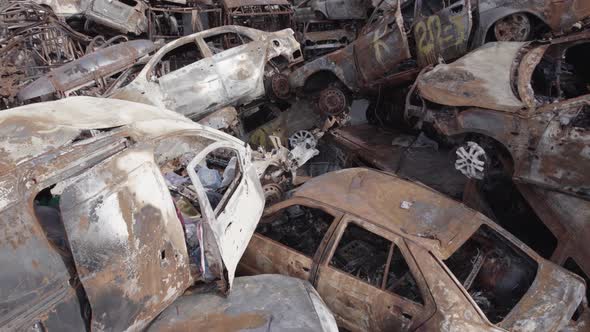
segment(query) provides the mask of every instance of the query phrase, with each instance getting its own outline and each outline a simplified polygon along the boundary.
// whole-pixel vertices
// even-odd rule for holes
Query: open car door
[[[186,167],[192,183],[195,188],[201,208],[201,213],[204,217],[203,234],[203,254],[206,259],[205,273],[212,273],[220,279],[226,282],[227,289],[231,288],[238,263],[244,252],[255,230],[263,211],[265,199],[255,168],[252,164],[248,148],[237,150],[234,143],[219,141],[208,146],[197,154]],[[212,204],[196,170],[197,165],[206,165],[208,155],[217,151],[229,152],[237,159],[232,177],[220,200]]]
[[[87,295],[92,312],[91,329],[121,331],[129,329],[140,330],[184,292],[190,283],[188,254],[183,230],[166,184],[154,159],[152,149],[132,147],[98,164],[74,180],[64,191],[60,200],[63,221],[79,277]]]
[[[470,0],[454,0],[444,1],[422,0],[416,0],[415,9],[415,22],[413,27],[414,35],[416,42],[418,64],[422,67],[432,64],[436,64],[440,56],[447,61],[455,59],[462,56],[467,53],[469,38],[472,26],[472,17]],[[441,5],[445,7],[440,8]]]

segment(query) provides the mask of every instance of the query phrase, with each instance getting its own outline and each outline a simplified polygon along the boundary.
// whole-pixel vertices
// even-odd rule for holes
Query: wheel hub
[[[346,96],[343,91],[337,88],[331,87],[323,90],[320,94],[318,104],[319,110],[323,113],[329,115],[337,115],[345,111],[347,105]]]
[[[289,81],[286,75],[280,74],[276,74],[271,77],[271,88],[273,93],[277,98],[282,99],[286,99],[289,97],[290,93],[290,88]]]

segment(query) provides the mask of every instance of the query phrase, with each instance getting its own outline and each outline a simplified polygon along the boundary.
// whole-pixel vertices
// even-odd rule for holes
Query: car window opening
[[[333,256],[331,260],[330,265],[371,285],[403,297],[417,303],[424,304],[420,293],[415,279],[411,273],[400,249],[390,241],[375,234],[351,222],[345,230]],[[386,277],[383,274],[389,265]]]
[[[298,205],[294,205],[279,212],[279,214],[268,217],[259,223],[256,232],[282,244],[309,257],[313,257],[321,242],[325,234],[329,228],[334,218],[333,216],[321,210]]]
[[[203,56],[199,48],[196,43],[191,41],[170,51],[163,56],[157,64],[154,73],[157,78],[161,77],[201,60]]]
[[[586,64],[586,56],[590,50],[590,42],[573,46],[566,50],[562,59],[558,58],[563,54],[559,52],[557,56],[552,50],[560,51],[557,49],[549,47],[540,63],[534,69],[531,81],[531,85],[538,103],[542,104],[552,102],[557,99],[572,98],[590,93],[590,70]]]
[[[475,302],[491,322],[495,324],[503,320],[527,292],[536,277],[538,264],[519,249],[514,247],[498,233],[486,225],[482,225],[455,253],[444,262],[469,293]]]
[[[249,37],[236,33],[232,32],[217,34],[213,36],[203,39],[208,46],[213,54],[217,54],[235,47],[239,46],[244,45],[252,41]]]
[[[344,232],[330,263],[333,266],[372,285],[380,288],[391,244],[391,241],[387,240],[351,223]]]

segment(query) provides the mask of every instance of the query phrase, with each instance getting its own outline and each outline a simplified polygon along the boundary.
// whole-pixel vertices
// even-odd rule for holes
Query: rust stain
[[[177,323],[167,323],[169,324],[159,326],[161,332],[185,331],[189,331],[193,330],[198,331],[227,332],[233,332],[259,328],[269,323],[269,314],[257,313],[244,313],[236,315],[232,315],[223,313],[216,313],[214,314],[208,314],[201,317],[197,317],[189,320],[184,320]]]

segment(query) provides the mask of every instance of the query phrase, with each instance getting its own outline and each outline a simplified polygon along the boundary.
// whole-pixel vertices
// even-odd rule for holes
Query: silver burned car
[[[222,26],[180,38],[166,45],[157,52],[133,81],[126,86],[113,92],[109,97],[144,103],[167,108],[197,120],[222,107],[244,105],[268,94],[276,98],[286,98],[289,94],[289,86],[287,77],[279,73],[290,66],[303,60],[302,52],[291,28],[275,32],[266,32],[239,26]]]

